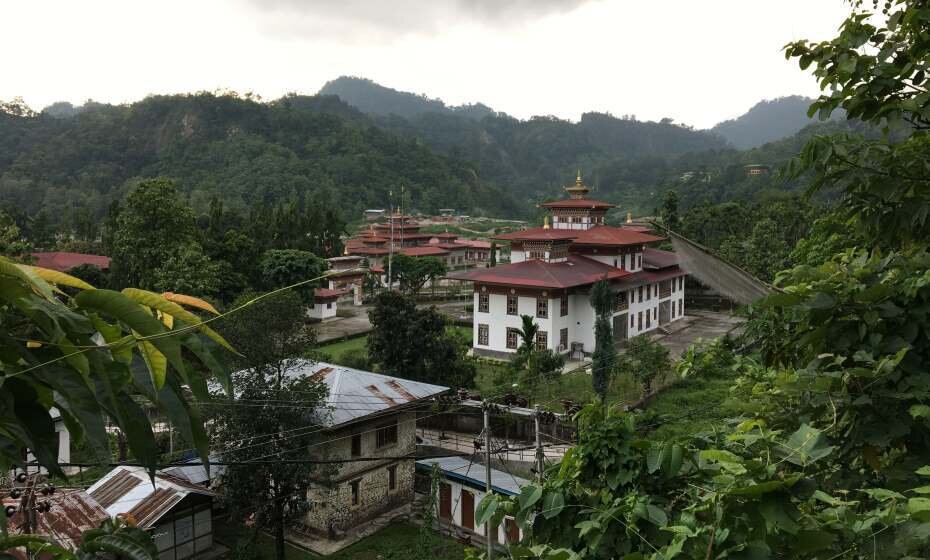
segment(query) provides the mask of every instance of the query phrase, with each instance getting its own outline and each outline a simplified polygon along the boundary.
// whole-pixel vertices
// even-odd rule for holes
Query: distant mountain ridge
[[[759,102],[739,117],[718,123],[711,130],[723,137],[738,149],[749,149],[793,135],[808,125],[819,121],[807,117],[808,106],[815,100],[802,96],[794,95]]]
[[[426,112],[453,114],[477,120],[494,113],[493,109],[481,103],[469,104],[458,106],[448,106],[442,100],[386,87],[366,78],[343,76],[325,83],[318,95],[335,95],[350,105],[365,113],[385,116],[393,114],[406,118],[414,117]]]

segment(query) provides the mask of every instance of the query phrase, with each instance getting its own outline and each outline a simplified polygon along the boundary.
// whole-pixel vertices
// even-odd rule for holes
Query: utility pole
[[[540,416],[540,409],[538,403],[534,408],[535,439],[536,453],[536,477],[539,484],[543,484],[544,466],[544,454],[541,439]]]
[[[491,475],[491,439],[490,416],[490,404],[486,399],[482,405],[483,411],[485,442],[485,463],[486,485],[486,497],[490,496],[492,492]],[[487,559],[491,560],[493,555],[493,544],[490,533],[492,529],[490,518],[485,525],[485,537],[487,549]]]
[[[394,245],[394,214],[392,190],[389,190],[389,209],[390,231],[389,253],[388,260],[388,279],[387,277],[389,291],[393,289],[392,270],[392,260]]]

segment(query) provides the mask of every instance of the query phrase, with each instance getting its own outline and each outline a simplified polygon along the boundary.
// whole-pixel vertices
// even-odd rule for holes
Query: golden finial
[[[628,224],[632,224],[633,222],[632,217],[632,213],[629,211],[628,211],[626,219],[626,223]]]
[[[576,181],[576,185],[583,185],[580,169],[577,170]]]
[[[348,256],[349,254],[347,246],[344,245],[344,249],[343,254],[344,256]]]
[[[544,222],[543,227],[545,229],[550,229],[549,217],[547,214],[544,218]]]

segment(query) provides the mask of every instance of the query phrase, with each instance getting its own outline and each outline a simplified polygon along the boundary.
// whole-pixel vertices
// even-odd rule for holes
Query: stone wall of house
[[[313,484],[308,494],[310,509],[304,521],[306,528],[321,535],[337,538],[356,526],[381,514],[411,502],[414,495],[414,460],[396,460],[394,457],[412,455],[415,451],[416,415],[412,412],[405,412],[380,417],[335,431],[327,435],[328,445],[322,447],[320,457],[327,459],[352,459],[352,436],[357,434],[361,437],[360,457],[385,457],[384,461],[373,461],[367,460],[340,464],[337,468],[330,469],[326,480]],[[397,442],[378,447],[377,430],[395,422],[397,426]],[[389,470],[392,466],[395,470],[395,487],[391,489],[389,483]],[[358,503],[353,504],[353,483],[358,483]]]

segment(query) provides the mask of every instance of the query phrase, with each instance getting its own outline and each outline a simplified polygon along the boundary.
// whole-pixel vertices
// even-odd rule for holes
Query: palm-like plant
[[[518,329],[518,333],[521,338],[522,343],[518,350],[518,354],[523,355],[530,355],[534,349],[536,336],[540,326],[534,322],[533,317],[526,315],[521,315],[522,325],[521,329]]]

